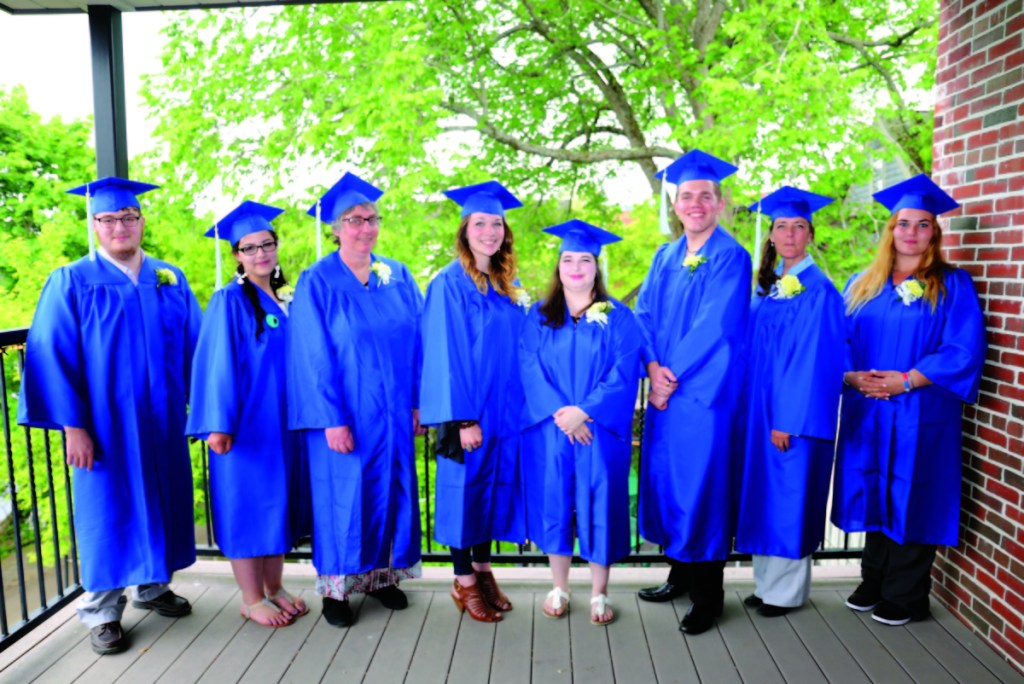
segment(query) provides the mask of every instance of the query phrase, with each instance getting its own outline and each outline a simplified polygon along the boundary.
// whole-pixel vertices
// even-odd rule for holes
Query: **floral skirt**
[[[317,575],[316,590],[317,594],[337,600],[346,601],[351,594],[366,593],[393,585],[397,586],[400,580],[418,578],[422,576],[422,564],[418,562],[413,566],[406,568],[382,568],[363,573],[344,575]]]

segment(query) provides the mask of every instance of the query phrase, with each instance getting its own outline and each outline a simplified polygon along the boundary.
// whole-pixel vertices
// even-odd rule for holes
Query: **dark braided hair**
[[[267,313],[262,306],[256,286],[247,278],[242,278],[242,289],[253,310],[256,323],[256,337],[258,341],[265,330],[264,321]],[[270,277],[270,285],[276,296],[277,290],[287,283],[282,269],[278,268]],[[235,272],[240,276],[244,274],[244,266],[239,262]],[[276,244],[278,240],[276,232],[271,229],[270,234]],[[239,242],[231,246],[234,253],[238,254]]]
[[[777,257],[777,253],[773,242],[771,238],[771,230],[762,248],[760,265],[757,276],[758,296],[767,296],[773,286],[780,278],[775,272]],[[814,236],[814,230],[813,223],[808,222],[809,229],[812,240]],[[772,228],[774,230],[774,220]]]

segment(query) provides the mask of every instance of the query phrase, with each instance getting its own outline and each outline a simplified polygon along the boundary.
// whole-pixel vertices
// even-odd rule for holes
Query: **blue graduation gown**
[[[845,318],[842,297],[809,256],[789,272],[798,277],[807,290],[787,300],[754,295],[751,306],[747,372],[740,404],[739,439],[743,465],[736,539],[737,551],[798,559],[810,555],[823,540],[844,366]],[[772,428],[791,435],[789,449],[783,454],[771,443]]]
[[[465,455],[465,464],[446,458],[437,458],[435,524],[435,539],[441,544],[463,548],[494,539],[522,543],[526,537],[519,457],[520,415],[523,401],[518,362],[519,335],[526,316],[521,308],[489,287],[486,295],[480,293],[457,259],[441,270],[428,287],[423,322],[424,363],[421,390],[421,421],[427,425],[466,420],[479,420],[484,442],[481,447]]]
[[[731,448],[736,406],[743,376],[743,358],[752,271],[749,253],[730,235],[718,226],[698,252],[708,260],[692,272],[682,264],[686,256],[686,237],[659,247],[639,294],[635,314],[645,335],[644,364],[656,360],[674,373],[680,382],[665,411],[647,407],[641,468],[640,521],[641,535],[664,547],[667,555],[682,562],[724,560],[730,551],[735,524],[732,488]]]
[[[301,464],[298,436],[288,430],[285,381],[287,317],[271,296],[256,288],[264,311],[278,320],[276,329],[265,322],[261,338],[257,341],[255,313],[241,286],[234,281],[214,293],[208,305],[193,361],[190,410],[186,433],[205,440],[212,431],[233,435],[232,449],[226,454],[209,453],[214,532],[218,545],[228,558],[245,558],[286,553],[308,529],[308,476]]]
[[[302,431],[309,461],[313,506],[313,561],[320,575],[350,575],[388,567],[407,568],[421,561],[421,535],[412,414],[416,402],[422,357],[418,331],[423,299],[417,285],[404,264],[372,254],[372,261],[385,263],[392,271],[387,285],[371,272],[368,287],[364,287],[335,252],[325,256],[300,275],[289,313],[287,378],[289,428]],[[329,450],[325,428],[349,426],[356,448],[349,455]]]
[[[623,304],[613,299],[606,326],[582,318],[575,326],[567,312],[565,324],[557,330],[543,324],[538,306],[531,310],[521,336],[520,359],[525,396],[522,443],[528,538],[548,554],[573,555],[573,535],[577,533],[581,558],[606,566],[624,558],[630,551],[630,534],[628,482],[632,447],[632,420],[636,402],[643,337],[631,311]],[[588,424],[594,437],[591,445],[572,444],[551,418],[555,411],[567,405],[578,406],[594,420]]]
[[[923,297],[908,306],[901,301],[890,281],[877,296],[847,318],[848,370],[918,370],[934,384],[883,400],[869,399],[850,387],[844,387],[836,465],[832,514],[833,523],[847,532],[880,531],[897,543],[957,545],[961,486],[961,423],[963,403],[976,402],[986,351],[984,321],[972,279],[966,271],[951,267],[944,276],[946,295],[940,298],[935,312]]]
[[[189,451],[184,434],[188,386],[192,356],[201,321],[201,310],[180,269],[147,255],[142,262],[137,286],[113,265],[98,255],[94,262],[84,258],[54,271],[45,283],[28,336],[18,413],[19,424],[54,430],[66,426],[87,429],[93,441],[95,462],[92,470],[74,469],[75,528],[84,588],[92,592],[142,584],[169,581],[173,572],[195,562],[192,477]],[[171,269],[178,283],[158,285],[156,269]]]

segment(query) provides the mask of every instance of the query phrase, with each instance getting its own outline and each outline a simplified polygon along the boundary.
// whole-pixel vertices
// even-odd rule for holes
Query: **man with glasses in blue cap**
[[[75,530],[85,593],[77,606],[79,617],[90,630],[92,650],[100,654],[121,652],[129,645],[120,623],[126,602],[124,587],[133,586],[133,606],[175,618],[191,612],[190,602],[169,590],[172,572],[195,562],[191,465],[184,432],[190,367],[202,313],[180,269],[143,253],[141,246],[145,223],[137,196],[157,187],[111,177],[68,191],[86,197],[93,230],[101,246],[94,250],[90,231],[90,255],[54,271],[44,286],[28,336],[19,405],[18,424],[65,431],[67,463],[74,467]]]
[[[652,408],[646,412],[639,518],[642,537],[665,548],[672,570],[667,583],[640,591],[639,598],[649,601],[670,601],[688,590],[693,603],[679,627],[686,634],[699,634],[711,628],[724,607],[723,569],[732,545],[735,522],[732,487],[732,434],[741,381],[752,274],[750,254],[717,223],[725,206],[719,183],[738,169],[697,149],[679,158],[658,175],[677,186],[674,208],[685,230],[682,238],[659,247],[637,300],[636,315],[646,338],[643,356],[651,383],[649,399]]]

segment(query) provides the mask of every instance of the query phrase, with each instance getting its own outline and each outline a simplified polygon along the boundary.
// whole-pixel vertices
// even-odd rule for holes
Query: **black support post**
[[[121,12],[113,7],[102,5],[89,5],[88,12],[92,59],[95,123],[95,137],[98,178],[113,176],[128,178],[128,163],[125,106]]]

